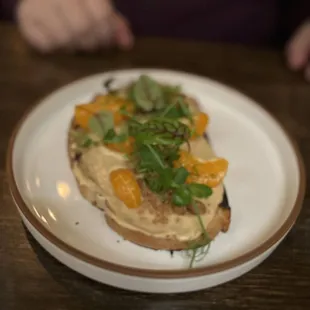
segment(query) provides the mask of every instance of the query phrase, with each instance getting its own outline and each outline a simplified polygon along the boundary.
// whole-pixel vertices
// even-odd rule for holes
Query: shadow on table
[[[206,292],[204,291],[182,294],[166,294],[160,295],[156,294],[140,293],[132,292],[108,286],[92,280],[70,269],[58,261],[53,257],[35,240],[27,229],[23,224],[26,236],[39,261],[56,282],[60,284],[69,294],[83,304],[87,305],[87,308],[95,310],[101,308],[106,305],[112,305],[116,308],[136,309],[138,304],[139,309],[156,309],[160,307],[162,310],[185,306],[184,301],[194,306],[195,302],[194,300],[199,301],[199,294],[202,300]],[[211,309],[218,309],[217,307],[221,305],[221,302]]]

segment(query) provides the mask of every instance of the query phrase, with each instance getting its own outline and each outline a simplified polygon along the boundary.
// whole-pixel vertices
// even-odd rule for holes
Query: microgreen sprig
[[[137,110],[141,112],[172,119],[187,118],[192,120],[192,116],[189,108],[185,101],[184,97],[181,93],[181,86],[175,86],[163,85],[146,75],[142,75],[129,87],[128,97],[136,106]]]
[[[179,155],[180,146],[188,141],[189,136],[188,134],[189,130],[187,126],[177,121],[166,120],[165,118],[154,118],[142,124],[135,120],[129,128],[130,135],[134,136],[136,149],[133,155],[134,162],[138,173],[142,173],[146,182],[151,188],[151,190],[158,192],[166,191],[170,191],[172,199],[172,203],[177,206],[186,206],[190,205],[195,197],[200,198],[205,198],[211,195],[212,191],[208,186],[201,184],[185,184],[189,173],[184,167],[174,168],[173,162],[178,159]],[[163,182],[167,184],[166,186],[160,186]]]
[[[190,245],[187,252],[190,257],[191,257],[189,267],[192,268],[195,261],[199,261],[203,259],[208,252],[210,247],[211,239],[208,233],[205,228],[200,215],[199,212],[198,207],[196,202],[194,200],[193,204],[193,208],[198,220],[200,227],[202,231],[202,238],[198,241],[191,244]]]

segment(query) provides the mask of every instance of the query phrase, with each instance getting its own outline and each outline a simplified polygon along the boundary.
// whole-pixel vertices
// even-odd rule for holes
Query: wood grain
[[[0,28],[0,111],[1,115],[0,146],[1,177],[0,228],[0,310],[41,310],[124,309],[159,309],[164,310],[187,309],[275,309],[310,309],[310,192],[308,187],[302,212],[295,226],[284,241],[269,259],[252,271],[238,279],[218,287],[194,293],[178,295],[156,295],[127,292],[96,283],[66,268],[43,250],[29,234],[24,227],[9,194],[4,164],[9,135],[22,113],[35,102],[55,89],[83,76],[113,69],[139,67],[155,67],[181,70],[207,76],[233,86],[261,103],[290,131],[297,141],[305,161],[307,173],[310,174],[310,85],[305,82],[300,74],[290,72],[286,67],[281,51],[251,49],[238,46],[211,45],[192,42],[184,42],[155,39],[139,39],[131,52],[108,51],[90,55],[65,55],[41,56],[34,53],[23,43],[14,27],[2,24]]]

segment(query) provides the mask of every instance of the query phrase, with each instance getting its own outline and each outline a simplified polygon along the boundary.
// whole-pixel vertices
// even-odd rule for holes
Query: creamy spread
[[[98,206],[104,209],[107,214],[119,225],[126,228],[159,238],[174,238],[180,241],[189,241],[198,238],[201,234],[201,229],[196,216],[191,214],[181,215],[174,213],[169,214],[168,222],[164,223],[154,223],[154,215],[146,206],[149,202],[144,200],[139,208],[133,209],[127,208],[125,204],[114,195],[112,186],[109,180],[109,173],[118,168],[128,167],[128,162],[123,155],[110,150],[101,145],[87,150],[83,155],[79,163],[74,163],[73,170],[76,177],[81,185],[85,185],[92,191],[96,193]],[[213,189],[213,194],[206,199],[201,199],[201,201],[206,207],[206,212],[200,216],[203,222],[207,227],[215,215],[218,206],[221,202],[223,197],[223,186],[220,185]],[[204,138],[200,138],[190,142],[191,146],[191,151],[194,156],[202,160],[207,160],[215,156],[211,148]],[[107,207],[105,201],[108,201],[109,208]]]

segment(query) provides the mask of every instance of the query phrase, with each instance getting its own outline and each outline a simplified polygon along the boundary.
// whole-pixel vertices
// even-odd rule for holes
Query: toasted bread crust
[[[176,239],[168,238],[159,238],[148,235],[138,231],[131,230],[122,226],[115,222],[112,218],[105,214],[106,221],[110,228],[121,236],[126,240],[130,241],[141,246],[158,250],[182,250],[187,249],[189,245],[188,241],[180,241]],[[219,207],[217,213],[210,223],[206,229],[210,239],[214,239],[219,232],[222,231],[228,227],[230,220],[230,209],[224,209]],[[191,240],[191,242],[199,241],[199,239],[195,240]]]

